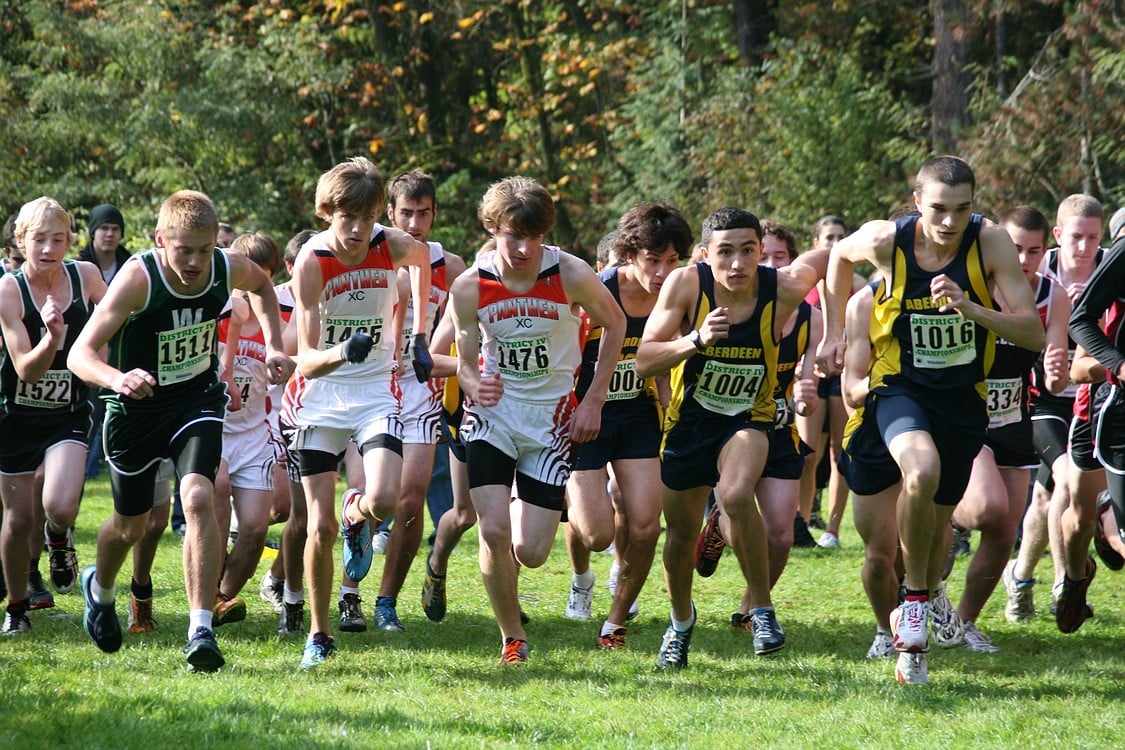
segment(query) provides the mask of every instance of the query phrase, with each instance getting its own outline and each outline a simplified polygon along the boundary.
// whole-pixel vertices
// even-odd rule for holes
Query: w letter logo
[[[195,309],[180,309],[172,310],[173,326],[174,329],[182,329],[202,322],[203,308],[197,308]]]

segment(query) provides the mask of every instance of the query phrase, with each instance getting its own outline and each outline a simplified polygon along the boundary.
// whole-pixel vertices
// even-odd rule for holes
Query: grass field
[[[754,657],[747,635],[727,628],[740,592],[729,551],[714,578],[696,581],[698,619],[688,670],[661,674],[652,668],[669,612],[658,560],[630,626],[628,652],[597,652],[592,642],[608,608],[608,555],[594,555],[598,580],[593,619],[583,624],[562,617],[570,576],[561,542],[544,568],[524,571],[521,588],[532,650],[530,666],[500,668],[500,642],[480,580],[473,532],[457,548],[449,569],[450,612],[440,625],[427,621],[418,602],[424,558],[417,559],[398,605],[406,633],[336,634],[338,650],[330,661],[309,675],[298,670],[303,638],[277,639],[275,614],[256,594],[265,560],[248,588],[249,618],[217,632],[228,666],[215,675],[191,675],[181,655],[187,620],[178,538],[167,533],[154,574],[158,631],[150,636],[127,636],[124,648],[114,655],[103,654],[82,633],[79,595],[57,596],[57,607],[32,613],[30,634],[0,639],[0,748],[171,748],[168,742],[191,748],[416,747],[679,747],[1114,748],[1125,716],[1125,586],[1121,575],[1101,569],[1089,596],[1098,615],[1074,635],[1062,636],[1047,615],[1018,627],[1003,621],[1003,596],[994,596],[978,623],[1003,650],[988,656],[959,649],[930,652],[930,686],[905,688],[893,681],[893,663],[864,659],[875,627],[858,577],[863,553],[854,531],[846,525],[839,551],[796,550],[774,596],[789,646],[770,656]],[[76,534],[80,564],[92,562],[95,530],[110,509],[106,480],[90,483]],[[370,620],[379,556],[366,590],[365,612]],[[124,622],[129,579],[119,580],[118,612]],[[961,588],[964,561],[953,575],[954,601]],[[1039,609],[1046,609],[1048,586],[1036,590]],[[1051,576],[1046,560],[1038,572]]]

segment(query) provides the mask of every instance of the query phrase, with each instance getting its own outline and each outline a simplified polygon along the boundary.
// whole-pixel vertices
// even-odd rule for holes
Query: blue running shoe
[[[377,597],[374,613],[376,627],[384,631],[399,632],[404,632],[405,628],[399,619],[396,612],[397,601],[395,597]]]
[[[692,609],[693,623],[686,631],[676,630],[671,622],[665,632],[658,655],[657,668],[663,670],[670,669],[681,669],[687,666],[689,649],[697,614],[693,603]]]
[[[354,524],[348,522],[346,512],[349,507],[358,501],[362,494],[359,490],[349,489],[343,495],[340,529],[344,540],[343,561],[344,570],[351,579],[357,583],[363,580],[369,572],[373,558],[371,526],[366,518]]]
[[[774,652],[784,648],[786,641],[786,637],[777,621],[774,609],[762,607],[750,610],[749,617],[752,628],[752,641],[755,654],[762,655]]]
[[[91,591],[91,586],[95,573],[95,566],[86,566],[81,575],[81,587],[85,605],[83,628],[87,634],[101,650],[107,653],[113,653],[120,649],[123,639],[121,626],[115,611],[114,605],[103,605],[94,601]]]
[[[212,630],[200,625],[183,649],[190,669],[194,672],[214,672],[219,670],[225,663]]]
[[[314,668],[325,662],[335,649],[333,638],[325,633],[318,632],[311,635],[306,642],[300,667],[305,670]]]

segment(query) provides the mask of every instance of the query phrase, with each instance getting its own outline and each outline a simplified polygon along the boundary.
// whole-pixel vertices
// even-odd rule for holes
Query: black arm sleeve
[[[1117,349],[1109,338],[1100,328],[1099,321],[1106,310],[1120,297],[1125,295],[1125,236],[1116,241],[1090,278],[1085,290],[1073,307],[1068,328],[1070,337],[1098,360],[1112,374],[1117,374],[1125,360],[1125,353]]]

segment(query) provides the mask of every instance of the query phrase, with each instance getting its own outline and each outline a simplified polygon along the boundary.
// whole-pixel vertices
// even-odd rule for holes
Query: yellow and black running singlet
[[[994,357],[995,336],[980,324],[964,319],[957,311],[940,312],[929,291],[932,279],[941,274],[947,275],[977,304],[996,309],[988,289],[985,270],[979,242],[982,220],[980,215],[973,213],[956,256],[941,269],[929,271],[919,268],[914,255],[916,216],[898,219],[891,276],[876,291],[870,327],[873,356],[869,379],[871,392],[897,386],[942,391],[970,388],[976,390],[982,400],[987,398],[985,378]]]
[[[752,422],[773,424],[775,411],[774,392],[776,387],[778,344],[774,337],[774,327],[777,287],[776,270],[765,267],[758,267],[758,301],[755,310],[746,321],[731,325],[727,336],[677,365],[671,372],[671,399],[666,417],[666,431],[681,421],[722,417],[740,417]],[[700,289],[692,328],[699,328],[710,311],[716,307],[713,275],[707,263],[696,263]]]

